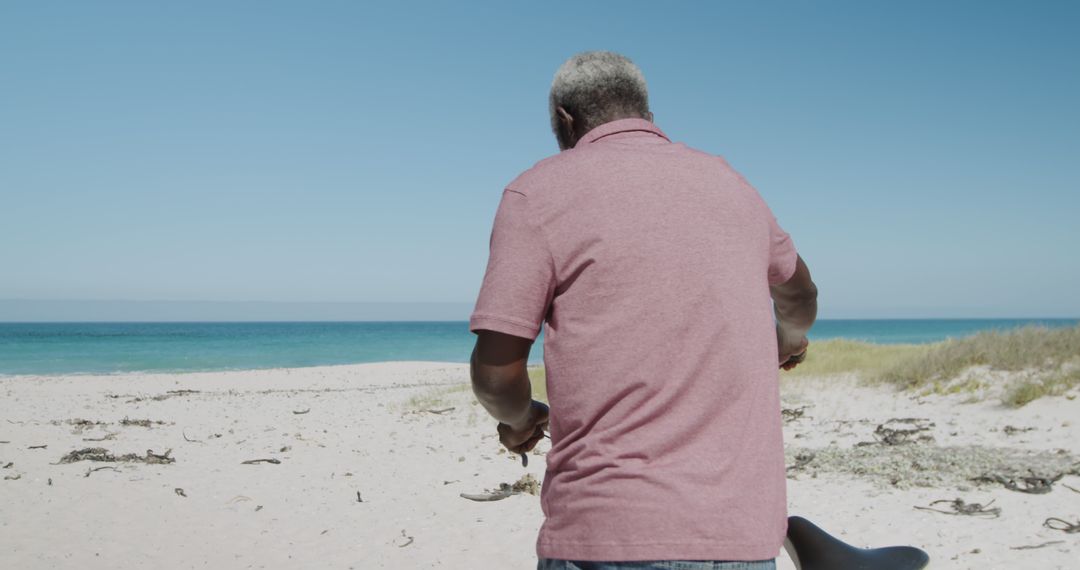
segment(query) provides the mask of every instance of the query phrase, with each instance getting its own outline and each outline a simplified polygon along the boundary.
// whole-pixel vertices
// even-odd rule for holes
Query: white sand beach
[[[210,373],[51,377],[21,376],[0,378],[0,568],[59,568],[534,568],[534,541],[542,517],[538,497],[524,492],[499,501],[476,502],[459,497],[514,483],[527,474],[543,479],[545,442],[531,455],[528,467],[500,448],[492,422],[471,396],[464,364],[400,363]],[[789,508],[857,546],[913,544],[929,551],[932,568],[1075,568],[1080,566],[1080,536],[1042,526],[1050,516],[1080,523],[1079,404],[1076,390],[1016,409],[989,400],[969,404],[964,396],[919,396],[836,377],[785,379],[786,439],[789,449]],[[972,482],[977,475],[1017,477],[1029,470],[1046,479],[1065,473],[1045,494],[1020,493],[997,482]],[[930,506],[950,513],[952,499],[1000,508],[999,516],[965,516],[915,509]],[[61,461],[72,452],[89,448],[84,457],[124,461]],[[782,554],[778,567],[794,567]]]

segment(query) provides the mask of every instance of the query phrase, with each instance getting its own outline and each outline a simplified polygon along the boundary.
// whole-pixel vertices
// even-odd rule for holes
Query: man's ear
[[[560,106],[556,108],[556,113],[558,114],[560,123],[566,128],[568,132],[572,133],[574,120],[573,118],[564,107]]]
[[[572,147],[575,142],[574,119],[564,107],[558,106],[556,110],[561,133],[561,137],[567,148]]]
[[[644,118],[650,122],[654,122],[654,116],[652,112],[648,111],[645,116]]]

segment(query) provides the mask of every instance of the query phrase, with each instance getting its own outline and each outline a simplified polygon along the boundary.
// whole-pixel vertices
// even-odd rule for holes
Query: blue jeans
[[[541,558],[538,563],[537,570],[775,570],[775,560],[751,561],[682,561],[608,562],[584,561],[571,561]]]

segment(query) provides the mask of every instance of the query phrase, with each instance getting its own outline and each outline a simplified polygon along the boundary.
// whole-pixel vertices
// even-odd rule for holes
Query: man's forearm
[[[524,420],[528,415],[532,399],[531,384],[525,366],[492,366],[479,364],[474,350],[471,365],[472,389],[481,405],[498,421],[513,426]]]
[[[778,326],[786,332],[802,336],[808,331],[815,321],[817,312],[817,288],[812,279],[808,268],[801,256],[797,256],[795,270],[791,277],[785,283],[771,287],[770,293],[774,302],[774,309]]]

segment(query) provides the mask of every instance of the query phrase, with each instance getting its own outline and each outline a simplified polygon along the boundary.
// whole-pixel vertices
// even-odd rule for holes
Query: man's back
[[[777,556],[785,531],[785,486],[777,375],[777,344],[768,285],[785,282],[795,270],[796,250],[757,193],[721,159],[669,142],[649,120],[624,118],[590,130],[573,149],[539,163],[508,186],[496,218],[488,271],[469,328],[529,337],[545,322],[545,351],[552,444],[542,494],[545,521],[537,546],[541,557],[586,560],[760,560]]]

